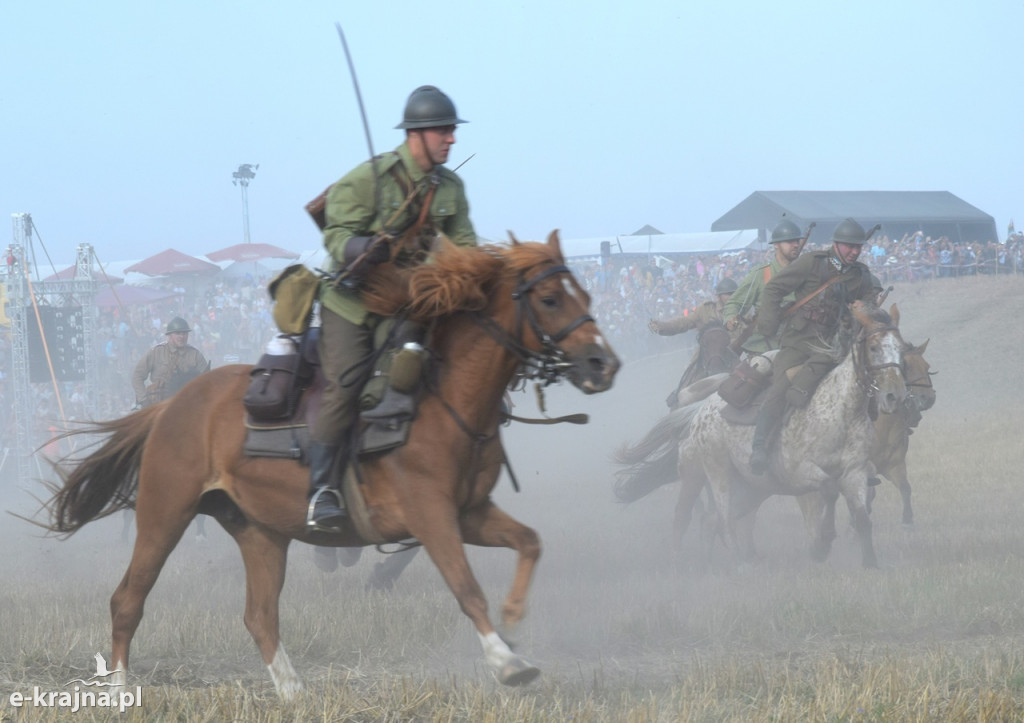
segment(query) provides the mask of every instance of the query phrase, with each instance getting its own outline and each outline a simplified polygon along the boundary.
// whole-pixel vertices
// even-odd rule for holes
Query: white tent
[[[602,242],[609,241],[611,254],[663,254],[694,253],[716,254],[756,247],[758,243],[758,231],[754,229],[736,231],[685,233],[671,233],[609,236],[581,239],[563,239],[560,244],[565,258],[600,256]]]

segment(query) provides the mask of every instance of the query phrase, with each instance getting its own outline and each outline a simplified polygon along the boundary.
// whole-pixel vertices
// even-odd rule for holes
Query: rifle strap
[[[829,279],[819,287],[815,291],[796,302],[783,313],[783,318],[788,317],[795,313],[801,307],[823,292],[832,285],[843,277],[843,274],[839,274]]]

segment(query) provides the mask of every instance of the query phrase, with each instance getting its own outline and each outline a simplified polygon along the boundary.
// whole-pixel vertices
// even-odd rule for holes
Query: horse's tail
[[[50,514],[50,522],[44,526],[52,532],[71,535],[89,522],[134,506],[140,462],[147,438],[164,405],[158,404],[116,420],[90,423],[63,436],[70,437],[81,435],[105,435],[106,439],[98,449],[80,461],[66,459],[56,468],[63,485],[52,485],[54,494],[45,505]],[[65,464],[74,465],[71,469],[66,469]]]
[[[677,462],[679,443],[688,433],[693,419],[702,405],[695,403],[676,409],[664,417],[638,442],[632,445],[624,445],[615,452],[613,459],[616,463],[629,466],[619,472],[613,489],[618,502],[631,503],[645,496],[658,487],[678,481]]]

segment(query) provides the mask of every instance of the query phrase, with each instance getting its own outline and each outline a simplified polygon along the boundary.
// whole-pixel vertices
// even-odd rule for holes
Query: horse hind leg
[[[132,557],[126,572],[110,600],[112,626],[111,669],[118,672],[111,679],[112,691],[121,691],[126,684],[131,642],[143,616],[144,603],[171,552],[178,543],[195,514],[195,508],[183,505],[168,505],[162,499],[154,502],[144,495],[139,498],[135,517],[138,529]],[[161,509],[160,514],[154,513],[153,509]]]
[[[280,640],[279,621],[279,596],[284,585],[288,538],[254,525],[218,516],[218,521],[235,540],[241,552],[246,572],[246,598],[244,623],[259,650],[280,698],[289,701],[304,688]]]

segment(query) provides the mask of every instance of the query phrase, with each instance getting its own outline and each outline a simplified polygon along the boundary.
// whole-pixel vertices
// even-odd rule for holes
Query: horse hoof
[[[525,685],[531,682],[538,677],[540,673],[539,669],[518,656],[514,656],[502,669],[499,674],[499,681],[503,684],[509,686],[516,686]]]

